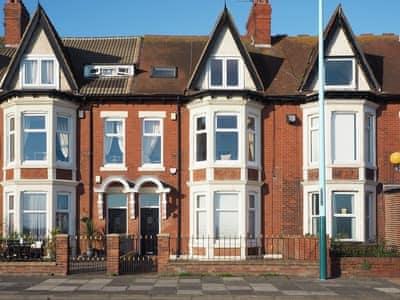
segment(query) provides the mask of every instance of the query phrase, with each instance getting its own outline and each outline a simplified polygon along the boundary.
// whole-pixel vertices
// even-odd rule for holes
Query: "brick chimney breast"
[[[7,0],[4,7],[4,43],[6,46],[17,47],[20,41],[29,22],[30,16],[28,11],[22,1],[23,0]]]
[[[253,5],[251,9],[247,23],[247,36],[251,38],[254,46],[259,47],[271,47],[271,21],[272,9],[270,4],[268,0],[253,0]]]

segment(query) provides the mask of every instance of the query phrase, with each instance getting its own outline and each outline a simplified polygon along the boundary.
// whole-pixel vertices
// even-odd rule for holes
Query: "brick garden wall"
[[[331,263],[332,273],[332,277],[353,277],[357,276],[376,277],[396,277],[400,276],[400,257],[379,257],[381,258],[369,257],[365,258],[361,257],[346,257],[342,258],[333,258]]]

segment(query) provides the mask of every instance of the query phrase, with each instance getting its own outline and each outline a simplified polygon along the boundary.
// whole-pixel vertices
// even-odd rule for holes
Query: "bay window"
[[[123,164],[124,162],[125,141],[124,136],[125,136],[124,131],[125,133],[124,124],[124,120],[120,119],[105,119],[104,126],[104,130],[105,134],[104,139],[104,164]]]
[[[47,228],[47,211],[46,198],[47,198],[45,193],[22,193],[22,233],[26,235],[30,235],[36,239],[42,239],[47,236],[48,231]]]
[[[71,121],[70,117],[62,116],[57,116],[56,133],[56,159],[58,162],[69,163],[70,161],[70,154],[71,152],[70,147],[71,125]]]
[[[238,237],[239,233],[238,218],[239,220],[239,198],[237,193],[228,193],[216,192],[214,196],[214,215],[215,219],[214,226],[214,231],[216,239],[231,238]]]
[[[216,114],[215,140],[215,160],[238,160],[238,146],[239,138],[238,119],[238,115],[234,115]]]
[[[25,114],[23,117],[23,157],[24,161],[43,161],[47,160],[47,134],[46,117],[45,115]]]
[[[162,165],[162,123],[161,119],[144,118],[142,124],[142,165]]]
[[[344,163],[355,162],[357,159],[357,121],[355,113],[339,112],[333,112],[332,117],[332,147],[333,163]]]

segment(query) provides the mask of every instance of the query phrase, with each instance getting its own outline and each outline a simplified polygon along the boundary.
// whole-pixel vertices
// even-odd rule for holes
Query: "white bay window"
[[[36,239],[42,239],[47,236],[47,197],[46,193],[39,193],[27,192],[22,194],[22,233],[33,237]]]
[[[228,193],[216,192],[214,196],[214,212],[215,218],[214,231],[216,239],[230,238],[234,238],[239,236],[239,228],[238,224],[239,214],[239,201],[237,193]]]
[[[234,115],[216,114],[215,140],[215,160],[238,160],[239,144],[238,115]]]

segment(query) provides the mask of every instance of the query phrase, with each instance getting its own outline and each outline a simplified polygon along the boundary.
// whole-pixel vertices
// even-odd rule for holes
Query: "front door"
[[[157,235],[159,232],[159,209],[158,205],[159,201],[159,194],[145,194],[140,196],[141,204],[140,219],[141,237],[142,235],[141,244],[141,253],[149,255],[157,255]]]
[[[107,233],[112,234],[127,234],[127,205],[126,194],[108,194],[106,198],[107,210]]]

